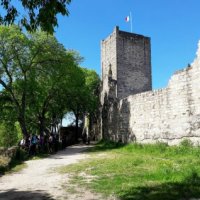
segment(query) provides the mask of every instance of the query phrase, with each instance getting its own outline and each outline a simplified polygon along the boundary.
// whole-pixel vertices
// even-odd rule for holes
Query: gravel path
[[[81,193],[74,195],[67,194],[66,190],[61,186],[63,185],[67,186],[69,180],[66,174],[60,174],[51,169],[54,168],[78,162],[79,160],[87,158],[87,154],[82,152],[93,145],[75,145],[74,146],[68,147],[64,150],[57,153],[47,158],[38,160],[34,160],[26,161],[28,167],[18,173],[7,175],[0,177],[0,200],[22,200],[26,199],[37,200],[63,200],[68,199],[73,200],[89,200],[102,199],[98,195],[90,193],[89,191]]]

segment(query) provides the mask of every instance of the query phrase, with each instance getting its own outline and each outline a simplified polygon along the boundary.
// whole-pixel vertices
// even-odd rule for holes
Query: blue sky
[[[117,24],[121,30],[130,31],[130,24],[125,22],[125,18],[131,11],[133,19],[133,32],[139,34],[151,37],[152,53],[152,66],[153,88],[155,89],[167,86],[168,81],[171,75],[177,70],[185,67],[194,60],[197,48],[197,44],[200,39],[200,0],[83,0],[73,0],[69,8],[70,13],[69,17],[65,17],[59,16],[59,26],[56,30],[56,38],[67,48],[77,50],[85,59],[81,66],[96,70],[99,75],[100,73],[100,41],[109,35]]]

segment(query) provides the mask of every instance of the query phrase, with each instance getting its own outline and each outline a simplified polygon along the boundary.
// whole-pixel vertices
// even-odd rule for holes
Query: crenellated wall
[[[175,73],[170,79],[167,87],[163,89],[146,92],[128,96],[128,97],[120,100],[114,99],[110,99],[109,96],[104,100],[105,104],[104,111],[105,116],[102,117],[103,136],[108,139],[125,142],[135,141],[142,143],[153,143],[158,141],[165,142],[172,145],[177,144],[183,139],[189,139],[195,143],[200,143],[200,41],[196,59],[192,64],[186,68]],[[110,87],[111,91],[116,86],[111,83]]]

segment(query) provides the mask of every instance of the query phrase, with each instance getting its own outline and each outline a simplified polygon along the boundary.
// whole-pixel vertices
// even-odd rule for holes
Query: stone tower
[[[106,97],[110,97],[118,99],[122,99],[130,95],[147,91],[152,89],[151,68],[151,55],[150,38],[140,35],[119,30],[119,27],[115,27],[113,33],[101,42],[101,58],[102,80],[102,85],[101,102],[103,106]]]
[[[179,143],[185,139],[189,139],[193,143],[198,145],[200,142],[200,66],[200,41],[197,52],[197,56],[195,60],[185,68],[176,72],[170,79],[167,87],[157,90],[151,91],[151,66],[150,43],[150,38],[141,35],[120,31],[117,26],[111,35],[102,42],[101,50],[102,54],[102,83],[100,117],[99,119],[100,137],[112,141],[125,143],[130,142],[148,143],[163,142],[174,145]]]

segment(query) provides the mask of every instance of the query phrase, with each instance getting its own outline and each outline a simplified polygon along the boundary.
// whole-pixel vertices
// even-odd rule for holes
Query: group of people
[[[25,149],[29,154],[31,156],[36,155],[36,153],[52,153],[57,151],[58,150],[58,146],[59,142],[58,139],[58,135],[53,134],[45,135],[41,135],[31,134],[30,137],[24,138],[21,140],[19,144],[21,148]]]

